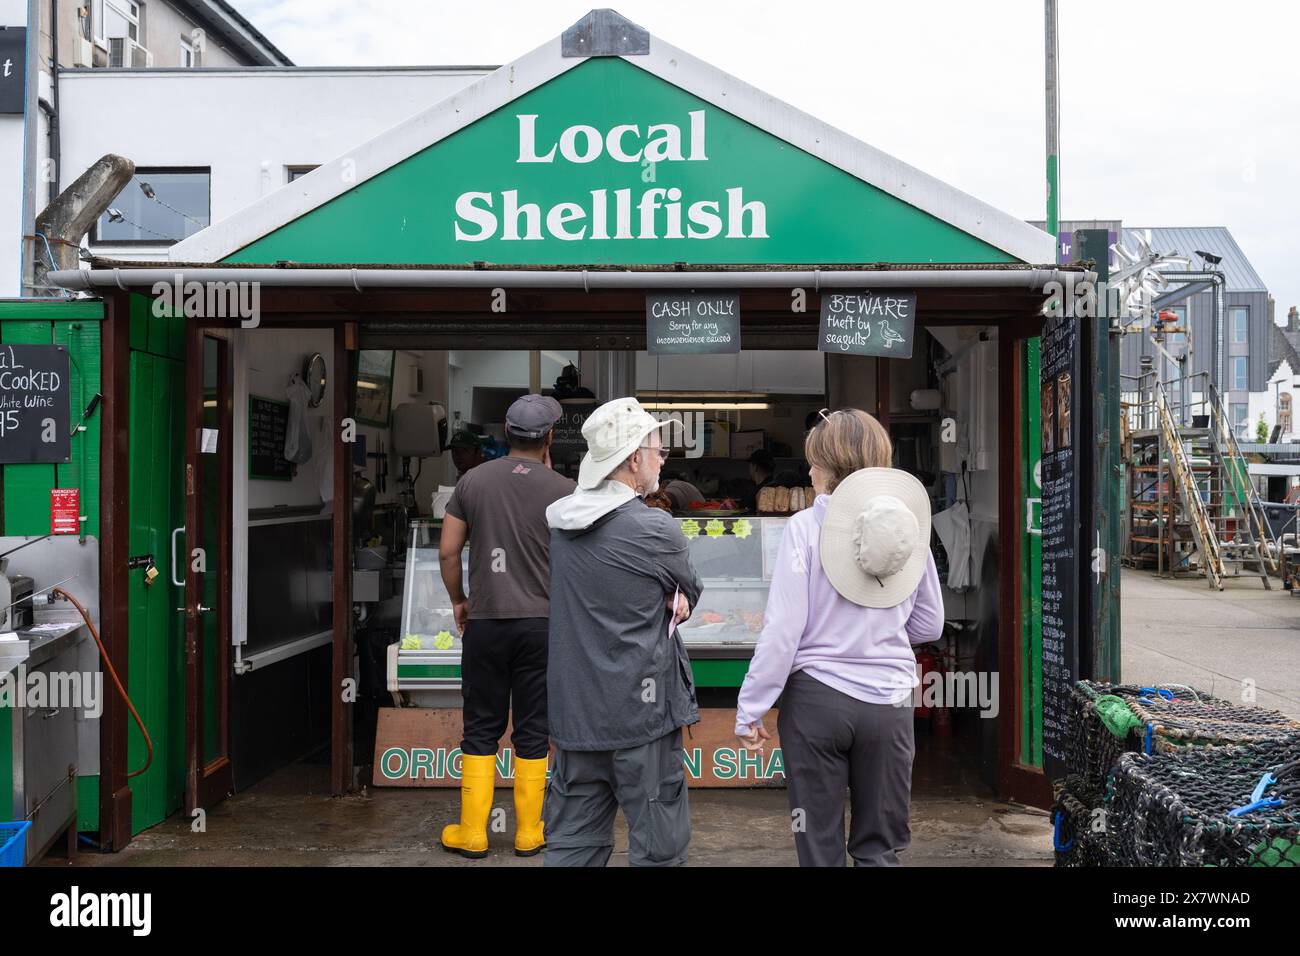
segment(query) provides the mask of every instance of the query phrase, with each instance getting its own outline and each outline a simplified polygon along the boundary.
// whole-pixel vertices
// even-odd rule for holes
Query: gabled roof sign
[[[592,11],[569,31],[228,218],[170,247],[173,262],[452,263],[484,262],[510,264],[1054,262],[1054,241],[1049,235],[876,150],[650,35],[611,11]]]

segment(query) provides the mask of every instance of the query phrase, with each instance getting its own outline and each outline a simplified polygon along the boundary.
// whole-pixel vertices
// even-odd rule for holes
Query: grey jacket
[[[703,587],[689,559],[688,545],[677,522],[660,509],[647,507],[640,498],[632,498],[597,516],[583,515],[565,522],[551,519],[548,690],[550,734],[558,748],[583,751],[623,749],[640,746],[700,720],[690,662],[679,635],[668,636],[669,615],[665,597],[679,588],[694,609]],[[566,507],[566,498],[552,505],[547,518]]]

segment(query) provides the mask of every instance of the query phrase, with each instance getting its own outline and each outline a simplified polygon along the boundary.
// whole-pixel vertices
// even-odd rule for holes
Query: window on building
[[[1229,310],[1232,330],[1232,340],[1234,344],[1247,344],[1249,337],[1249,307],[1234,307]]]
[[[193,234],[210,224],[210,169],[175,169],[145,168],[137,170],[131,181],[113,201],[97,222],[93,242],[170,244]]]
[[[140,43],[140,5],[130,0],[95,0],[93,11],[96,38],[102,41],[112,38],[127,37]]]
[[[292,182],[299,178],[316,169],[319,165],[303,165],[299,166],[287,166],[287,182]]]
[[[1292,395],[1288,392],[1279,392],[1278,423],[1280,427],[1280,435],[1289,435],[1292,430]]]
[[[1249,386],[1248,383],[1248,358],[1244,356],[1238,356],[1232,358],[1232,388],[1235,390],[1247,390]]]
[[[1234,435],[1240,440],[1248,438],[1249,422],[1249,406],[1245,403],[1233,403],[1230,407],[1231,422]]]
[[[183,37],[180,41],[180,67],[189,68],[195,65],[194,45]]]

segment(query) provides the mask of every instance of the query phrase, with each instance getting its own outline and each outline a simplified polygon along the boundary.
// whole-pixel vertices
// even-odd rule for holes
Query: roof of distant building
[[[188,11],[207,26],[217,29],[223,39],[227,40],[258,65],[293,66],[292,61],[230,4],[224,0],[172,0],[177,6]]]
[[[1300,375],[1300,332],[1289,332],[1281,326],[1272,323],[1272,331],[1269,346],[1269,363],[1268,380],[1272,379],[1276,373],[1281,363],[1285,359],[1289,364],[1293,374]]]
[[[1149,227],[1152,246],[1157,252],[1176,253],[1191,259],[1191,269],[1198,269],[1203,265],[1196,253],[1202,251],[1222,256],[1223,260],[1219,267],[1224,274],[1227,292],[1267,292],[1267,287],[1226,227]],[[1134,250],[1136,234],[1148,231],[1148,227],[1127,227],[1123,229],[1125,247]]]

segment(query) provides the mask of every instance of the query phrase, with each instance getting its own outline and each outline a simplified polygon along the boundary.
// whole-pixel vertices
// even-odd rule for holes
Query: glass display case
[[[691,559],[703,581],[704,592],[690,619],[678,629],[689,654],[696,659],[749,659],[761,632],[769,585],[782,534],[788,517],[702,517],[677,517],[689,544]],[[424,518],[411,522],[406,556],[399,641],[388,649],[388,688],[403,704],[419,706],[455,706],[459,703],[462,639],[454,620],[451,602],[441,577],[438,555],[441,520]],[[468,552],[462,552],[462,573],[468,593]]]
[[[688,652],[720,656],[749,657],[761,633],[770,580],[782,534],[789,519],[785,517],[681,517],[677,519],[689,543],[691,559],[703,582],[704,592],[690,619],[679,628]]]
[[[438,554],[441,519],[424,518],[412,521],[409,529],[402,597],[402,609],[399,641],[390,648],[388,664],[388,691],[406,693],[435,690],[457,690],[460,686],[462,638],[455,622],[451,600],[442,580]],[[468,594],[468,549],[462,552],[462,578]]]

